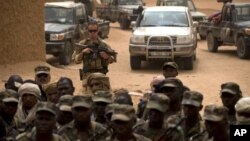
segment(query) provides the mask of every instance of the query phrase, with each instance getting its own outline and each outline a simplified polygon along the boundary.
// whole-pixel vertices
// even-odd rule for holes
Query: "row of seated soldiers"
[[[42,100],[42,90],[36,82],[30,80],[22,82],[18,81],[20,85],[14,89],[7,85],[9,81],[6,82],[6,89],[0,95],[0,134],[1,140],[19,140],[23,141],[32,140],[41,140],[45,141],[58,140],[74,141],[79,140],[83,141],[102,140],[122,141],[137,140],[145,141],[149,140],[158,141],[179,141],[204,140],[225,141],[229,140],[229,124],[250,124],[250,97],[243,97],[238,83],[228,82],[221,85],[221,90],[218,95],[222,99],[223,106],[215,105],[205,105],[203,117],[199,114],[202,109],[203,95],[199,92],[191,90],[184,86],[178,78],[174,77],[162,77],[158,76],[153,79],[151,83],[151,92],[148,92],[138,105],[137,113],[133,106],[133,102],[128,90],[124,89],[120,89],[112,92],[110,89],[109,78],[103,74],[99,73],[93,73],[88,77],[87,82],[89,89],[84,95],[77,95],[73,96],[74,88],[71,79],[63,77],[54,85],[50,85],[44,90],[48,100]],[[163,70],[172,70],[177,77],[177,65],[173,63],[168,63],[163,66]],[[56,94],[52,94],[52,89]],[[54,98],[57,94],[58,98]]]

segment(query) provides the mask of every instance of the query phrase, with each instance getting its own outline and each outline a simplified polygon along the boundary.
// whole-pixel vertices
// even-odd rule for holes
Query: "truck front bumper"
[[[141,45],[133,44],[129,44],[129,51],[131,56],[139,56],[144,57],[147,59],[145,60],[152,59],[170,59],[171,57],[170,58],[171,51],[170,46],[165,46],[164,48],[166,49],[161,49],[163,48],[162,46],[158,47],[156,46],[148,48],[148,52],[150,56],[150,58],[148,57],[146,57],[146,51],[147,45]],[[173,50],[174,58],[181,57],[189,57],[195,54],[195,49],[194,44],[190,44],[188,45],[174,45]]]
[[[46,42],[46,53],[49,54],[54,54],[59,53],[64,51],[64,49],[65,43],[63,42]]]

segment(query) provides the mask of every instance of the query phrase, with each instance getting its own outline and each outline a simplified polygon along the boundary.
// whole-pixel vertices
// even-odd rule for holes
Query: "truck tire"
[[[239,37],[236,44],[237,48],[237,53],[238,57],[242,59],[246,59],[250,57],[250,47],[246,46],[246,45],[245,41],[243,37]]]
[[[217,39],[211,34],[213,33],[208,33],[207,39],[207,43],[208,51],[213,52],[217,52],[218,51],[219,43]]]
[[[120,28],[124,30],[124,29],[128,29],[130,25],[130,20],[123,16],[120,18]]]
[[[73,47],[70,41],[67,41],[65,42],[64,51],[60,53],[59,58],[59,64],[62,65],[69,65],[71,62],[72,61]]]
[[[136,56],[130,56],[130,65],[132,70],[137,70],[141,68],[141,61],[140,57]]]
[[[183,58],[183,68],[186,70],[192,70],[193,69],[194,61],[194,56],[189,56],[191,57],[187,57]]]

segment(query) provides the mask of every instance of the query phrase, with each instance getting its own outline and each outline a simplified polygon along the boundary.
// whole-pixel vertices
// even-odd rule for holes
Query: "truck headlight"
[[[176,42],[176,44],[185,44],[192,43],[192,35],[186,35],[184,36],[178,36]]]
[[[50,40],[53,41],[59,41],[64,39],[65,35],[66,34],[63,33],[59,34],[50,34]]]
[[[245,28],[244,30],[247,35],[250,35],[250,28]]]
[[[143,36],[138,35],[134,35],[131,39],[131,42],[137,44],[144,44],[145,42],[145,37]]]

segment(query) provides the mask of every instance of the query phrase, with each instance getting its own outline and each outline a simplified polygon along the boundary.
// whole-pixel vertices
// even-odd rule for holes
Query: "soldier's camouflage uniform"
[[[93,139],[90,138],[97,137],[98,135],[98,138],[94,140],[96,141],[106,141],[110,140],[110,136],[108,131],[106,131],[106,128],[105,128],[100,124],[96,122],[92,121],[91,122],[91,127],[88,132],[90,137],[89,139],[85,139],[85,141],[92,141]],[[66,140],[64,141],[79,141],[81,140],[78,133],[77,129],[74,126],[74,121],[72,121],[72,122],[68,124],[63,127],[62,128],[58,133],[60,135]]]
[[[96,59],[92,59],[93,55],[92,53],[84,55],[83,54],[83,58],[79,58],[79,54],[82,52],[83,48],[76,46],[72,56],[73,60],[78,64],[82,62],[83,62],[83,70],[82,74],[80,74],[83,81],[83,86],[86,87],[86,79],[90,73],[99,72],[106,74],[108,71],[108,65],[114,61],[115,61],[115,57],[111,56],[106,60],[101,58],[98,54]],[[89,39],[83,40],[78,44],[89,46],[98,45],[106,48],[111,51],[111,47],[99,38],[98,38],[94,41],[93,41]]]
[[[35,128],[30,132],[25,132],[21,134],[20,134],[16,137],[16,141],[36,141],[36,129]],[[65,141],[62,137],[56,134],[53,134],[53,136],[52,141]]]

